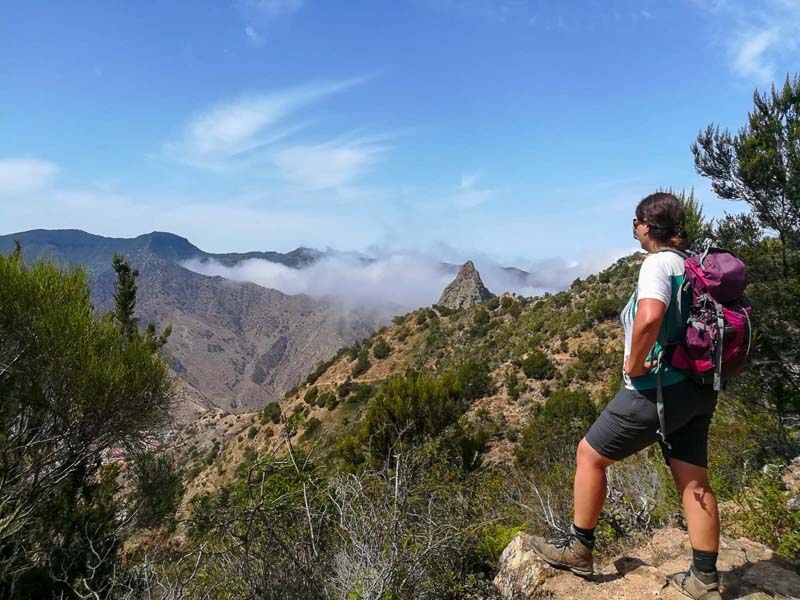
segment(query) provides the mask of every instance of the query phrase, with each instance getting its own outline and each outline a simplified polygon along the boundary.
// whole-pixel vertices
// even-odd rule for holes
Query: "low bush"
[[[275,424],[277,424],[280,420],[282,412],[280,407],[278,403],[273,402],[266,405],[262,410],[260,415],[260,419],[262,424],[268,422]]]
[[[521,362],[521,366],[526,376],[530,379],[552,379],[556,376],[557,371],[555,366],[545,353],[539,350],[532,350]]]

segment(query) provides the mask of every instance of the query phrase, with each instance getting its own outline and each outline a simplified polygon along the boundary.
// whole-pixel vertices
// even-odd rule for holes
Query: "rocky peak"
[[[467,261],[460,269],[456,277],[444,290],[439,300],[438,304],[454,309],[466,308],[482,304],[495,296],[485,287],[475,266],[472,261]]]

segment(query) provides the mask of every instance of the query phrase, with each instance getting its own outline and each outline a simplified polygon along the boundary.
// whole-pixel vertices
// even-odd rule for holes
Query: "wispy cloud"
[[[780,36],[777,30],[772,28],[741,35],[735,48],[734,63],[734,68],[740,75],[752,78],[762,82],[768,82],[772,80],[774,75],[774,66],[768,59],[770,49],[776,44],[780,42]]]
[[[265,94],[247,96],[225,103],[196,115],[188,123],[180,140],[163,145],[162,154],[168,158],[188,165],[218,170],[234,167],[251,153],[274,143],[297,131],[304,124],[300,123],[287,124],[286,120],[302,109],[336,93],[346,90],[364,81],[364,77],[303,86]]]
[[[462,175],[458,190],[451,200],[452,205],[459,208],[471,208],[483,204],[496,196],[497,190],[489,188],[483,188],[478,185],[479,173],[469,173]]]
[[[252,45],[257,47],[263,45],[266,39],[266,29],[277,18],[291,15],[299,11],[304,6],[304,0],[237,0],[234,4],[245,22],[244,32],[247,39]]]
[[[260,34],[254,27],[247,25],[244,30],[245,34],[250,42],[258,47],[264,43],[264,35]]]
[[[8,194],[38,190],[47,187],[61,169],[55,164],[49,161],[29,158],[9,158],[0,160],[0,194]]]
[[[349,184],[362,175],[378,160],[379,156],[384,150],[383,146],[369,139],[357,139],[349,142],[335,142],[311,145],[295,145],[277,151],[273,157],[274,163],[284,177],[290,182],[303,187],[316,190],[342,187]]]
[[[740,76],[766,85],[783,75],[779,70],[780,65],[793,65],[796,61],[796,52],[800,46],[800,4],[795,0],[767,0],[757,3],[744,0],[694,0],[695,4],[715,21],[718,27],[720,40],[726,46],[730,59],[731,70]]]

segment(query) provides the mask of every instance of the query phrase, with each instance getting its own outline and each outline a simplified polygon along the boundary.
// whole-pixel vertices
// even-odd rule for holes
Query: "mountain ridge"
[[[317,250],[301,246],[286,253],[271,251],[253,251],[242,253],[211,253],[201,250],[186,238],[170,232],[155,231],[130,238],[121,238],[97,235],[78,229],[35,229],[0,236],[0,252],[7,253],[14,249],[14,240],[19,241],[23,249],[23,257],[36,258],[45,256],[59,261],[83,265],[93,272],[100,272],[111,268],[111,258],[114,253],[127,254],[139,251],[148,251],[162,258],[178,261],[194,258],[213,259],[229,266],[248,259],[257,258],[279,263],[294,268],[306,267],[326,254]]]

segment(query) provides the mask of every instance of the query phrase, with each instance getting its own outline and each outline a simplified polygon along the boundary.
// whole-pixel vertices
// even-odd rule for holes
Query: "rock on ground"
[[[493,582],[504,600],[530,600],[588,598],[595,600],[639,600],[649,598],[669,600],[685,600],[685,596],[668,585],[667,576],[687,569],[691,558],[691,549],[685,532],[674,527],[656,531],[650,542],[623,555],[595,564],[595,575],[590,578],[582,578],[565,571],[555,570],[544,563],[531,551],[530,536],[520,533],[514,538],[501,555],[499,572]],[[800,599],[800,576],[790,563],[776,556],[766,546],[744,538],[733,539],[722,536],[718,566],[720,572],[723,598],[755,600],[770,599]]]

